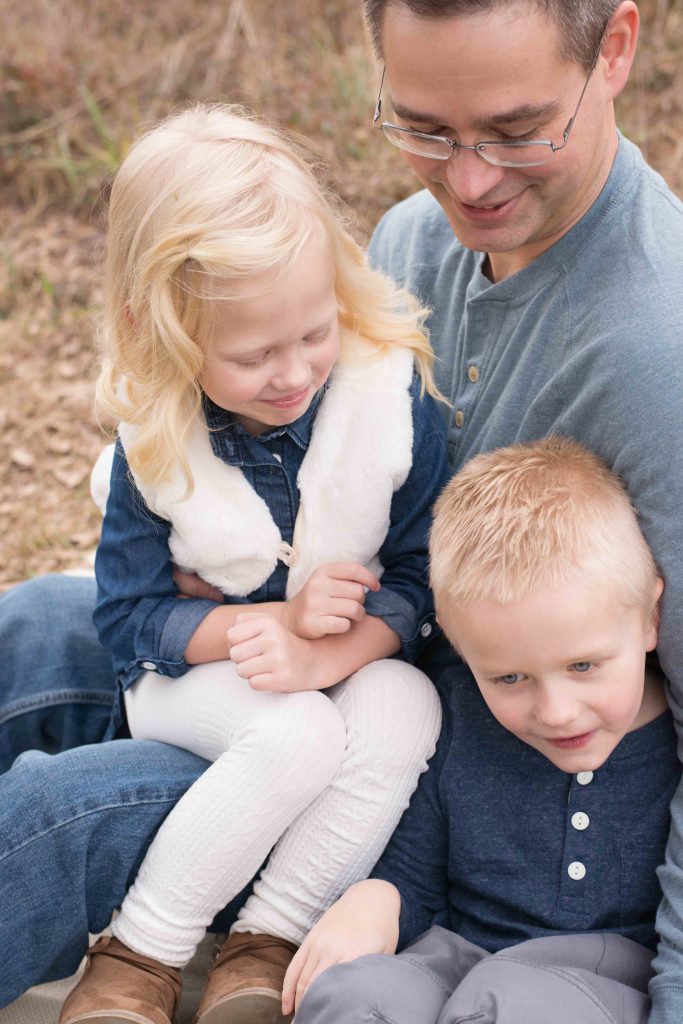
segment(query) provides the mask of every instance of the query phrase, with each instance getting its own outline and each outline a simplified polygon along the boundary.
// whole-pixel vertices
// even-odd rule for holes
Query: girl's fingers
[[[263,639],[260,634],[256,636],[238,643],[232,643],[229,647],[229,659],[237,665],[254,658],[261,656],[265,653]]]
[[[358,563],[345,563],[332,563],[328,564],[324,567],[327,574],[331,579],[348,581],[357,583],[372,590],[377,590],[381,587],[379,581],[375,575],[364,566]]]

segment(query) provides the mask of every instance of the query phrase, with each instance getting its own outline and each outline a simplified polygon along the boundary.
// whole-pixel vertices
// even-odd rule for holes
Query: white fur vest
[[[205,423],[198,421],[185,448],[194,479],[194,494],[182,499],[185,483],[179,471],[154,488],[132,476],[149,509],[173,524],[168,542],[175,564],[197,573],[228,595],[245,597],[266,582],[281,558],[289,567],[287,598],[295,594],[319,565],[335,561],[358,561],[380,575],[378,552],[389,528],[392,495],[405,481],[411,468],[413,432],[410,387],[413,370],[413,355],[405,349],[393,349],[383,358],[357,364],[337,364],[315,418],[310,443],[298,475],[300,502],[292,546],[285,544],[266,504],[247,481],[240,468],[228,465],[214,455]],[[101,456],[93,472],[91,488],[98,506],[105,508],[113,453],[112,449]],[[125,450],[133,442],[137,427],[121,422],[118,433]]]

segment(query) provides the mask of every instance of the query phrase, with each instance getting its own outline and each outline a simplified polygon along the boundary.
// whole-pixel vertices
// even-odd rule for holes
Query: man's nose
[[[453,195],[462,202],[471,205],[486,205],[486,198],[493,193],[505,176],[508,169],[490,164],[474,151],[462,149],[454,149],[446,164],[445,171],[446,181]]]

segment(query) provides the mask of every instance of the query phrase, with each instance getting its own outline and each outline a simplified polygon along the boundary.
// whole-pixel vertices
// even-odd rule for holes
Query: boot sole
[[[209,1008],[196,1019],[195,1024],[290,1024],[293,1020],[293,1014],[283,1016],[281,1009],[281,996],[275,990],[263,988],[239,992],[220,1001]]]
[[[153,1024],[151,1019],[127,1010],[104,1010],[100,1011],[92,1011],[80,1014],[69,1018],[60,1024],[88,1024],[88,1022],[94,1022],[94,1024]]]

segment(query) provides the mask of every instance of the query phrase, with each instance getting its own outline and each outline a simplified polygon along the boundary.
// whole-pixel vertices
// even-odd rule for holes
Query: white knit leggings
[[[272,934],[299,944],[320,916],[348,886],[369,874],[393,831],[435,747],[441,720],[440,703],[431,682],[418,669],[396,659],[370,663],[345,681],[325,691],[282,693],[254,692],[229,661],[197,665],[177,680],[146,672],[125,695],[129,726],[134,738],[155,739],[183,747],[213,762],[171,811],[158,832],[111,930],[132,949],[175,967],[187,964],[213,918],[251,879],[274,846],[269,861],[241,912],[233,930]]]

